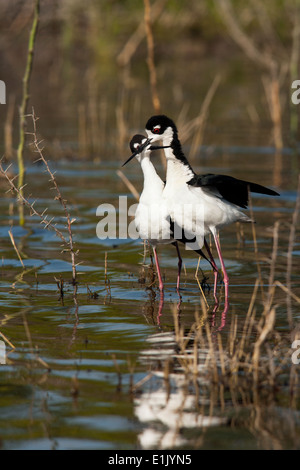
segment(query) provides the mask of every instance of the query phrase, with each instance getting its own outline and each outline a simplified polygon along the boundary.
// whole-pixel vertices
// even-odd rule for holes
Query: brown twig
[[[153,107],[156,114],[160,114],[161,107],[157,89],[157,78],[155,65],[154,58],[154,43],[152,29],[150,0],[144,0],[144,18],[146,31],[147,45],[148,54],[147,58],[147,62],[149,70],[151,91]]]
[[[50,181],[52,182],[57,193],[55,200],[58,200],[63,208],[67,222],[67,229],[69,234],[69,238],[68,243],[71,256],[72,268],[72,276],[73,284],[77,283],[76,282],[76,271],[75,256],[73,236],[72,232],[71,225],[76,219],[71,219],[71,217],[66,204],[66,200],[62,196],[58,185],[53,172],[51,170],[48,163],[43,154],[43,149],[40,145],[42,141],[38,141],[37,136],[37,132],[36,123],[38,119],[35,114],[34,109],[32,109],[32,113],[33,131],[33,142],[35,149],[39,156],[38,162],[40,159],[44,164],[50,176]]]
[[[276,65],[275,61],[271,56],[268,51],[261,51],[257,45],[254,42],[243,30],[238,22],[237,18],[235,17],[234,10],[230,1],[231,0],[216,0],[216,2],[221,11],[223,19],[227,26],[230,34],[234,40],[241,48],[250,59],[259,64],[263,67],[267,69],[273,69]]]
[[[122,50],[117,57],[117,61],[120,66],[124,66],[128,65],[137,48],[144,38],[146,34],[145,28],[143,22],[141,22],[136,29],[129,39],[125,44]],[[153,4],[151,14],[152,12],[152,23],[158,18],[161,13],[166,2],[166,0],[158,0]]]
[[[292,218],[292,220],[289,237],[289,242],[287,256],[287,261],[286,282],[288,291],[287,300],[287,306],[288,320],[291,327],[292,324],[292,315],[291,300],[291,296],[290,292],[292,291],[291,277],[292,271],[292,264],[293,258],[292,254],[293,252],[296,235],[296,229],[298,221],[300,210],[300,176],[299,174],[298,185],[298,193],[294,212]]]
[[[30,203],[23,193],[25,185],[19,188],[14,182],[16,176],[12,178],[9,174],[8,171],[11,165],[5,169],[3,167],[1,159],[0,161],[0,171],[5,177],[11,188],[18,196],[20,202],[30,208],[31,214],[40,218],[44,228],[52,229],[68,248],[66,249],[71,253],[72,271],[72,277],[73,285],[76,285],[76,270],[75,257],[78,252],[74,252],[74,245],[71,225],[76,220],[71,218],[66,205],[66,201],[62,198],[60,190],[55,179],[54,173],[50,169],[48,163],[45,159],[42,152],[43,150],[40,146],[41,142],[37,140],[36,129],[36,123],[37,119],[33,110],[32,119],[33,119],[34,131],[30,133],[34,138],[35,151],[39,154],[39,160],[43,161],[45,165],[57,192],[56,201],[58,199],[65,211],[67,222],[67,227],[69,235],[69,239],[66,238],[60,230],[59,231],[53,222],[54,218],[48,220],[46,213],[47,209],[42,212],[37,211],[34,206],[36,201]]]
[[[35,202],[31,203],[27,200],[14,183],[15,178],[10,178],[8,171],[11,165],[10,165],[4,170],[1,159],[0,162],[0,172],[4,175],[12,190],[17,194],[20,201],[25,205],[31,209],[31,215],[35,215],[41,218],[41,223],[45,225],[45,228],[49,228],[54,230],[57,236],[65,243],[67,243],[67,241],[63,234],[51,223],[53,219],[49,220],[47,219],[47,215],[45,216],[46,209],[41,213],[37,211],[34,207]]]
[[[139,201],[140,196],[138,192],[134,186],[128,179],[125,175],[121,170],[117,170],[116,172],[118,176],[119,176],[130,191],[137,201]]]
[[[218,87],[221,81],[221,75],[219,74],[215,76],[215,77],[202,103],[199,115],[194,121],[194,126],[197,127],[197,131],[194,136],[190,152],[190,158],[193,159],[198,151],[200,146],[202,142],[204,129],[208,114],[210,105]]]
[[[258,257],[258,249],[257,242],[255,225],[253,209],[251,193],[248,187],[249,208],[251,221],[253,239],[255,256],[256,263],[258,272],[259,283],[261,290],[262,298],[264,301],[264,295],[263,282],[262,277],[261,268]]]
[[[274,143],[277,150],[281,150],[283,146],[282,127],[282,115],[280,99],[280,81],[284,75],[288,72],[288,60],[284,57],[278,58],[279,53],[278,41],[276,41],[276,53],[271,54],[269,43],[265,47],[260,49],[253,40],[243,29],[236,18],[232,4],[230,0],[215,0],[222,13],[222,17],[232,38],[236,43],[252,61],[260,66],[263,70],[268,72],[267,78],[263,79],[266,95],[273,126]],[[271,22],[264,19],[264,32],[268,31],[270,36],[269,39],[271,43],[273,37],[273,33],[271,27]],[[264,15],[268,18],[266,11],[261,4],[261,9]],[[286,55],[281,48],[282,56]],[[259,6],[257,3],[256,11]]]
[[[198,262],[195,274],[195,278],[198,284],[198,286],[207,308],[209,307],[209,306],[204,293],[203,290],[203,289],[198,277],[198,272],[200,265],[201,258],[199,255]]]
[[[13,349],[15,349],[15,347],[7,337],[0,331],[0,337],[2,337],[7,344]]]

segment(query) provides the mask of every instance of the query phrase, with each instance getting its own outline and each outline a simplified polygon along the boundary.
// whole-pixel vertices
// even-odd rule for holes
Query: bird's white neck
[[[163,139],[163,146],[170,146],[164,149],[167,162],[167,173],[166,177],[167,185],[177,180],[184,184],[191,179],[195,174],[188,162],[182,151],[180,142],[177,136],[170,132],[165,135]]]
[[[175,182],[186,183],[192,179],[194,175],[194,173],[192,169],[191,168],[175,158],[168,158],[167,156],[167,164],[166,183],[167,185],[175,183]]]
[[[161,194],[164,184],[160,177],[159,176],[156,172],[155,168],[151,161],[149,157],[144,157],[141,161],[141,166],[143,173],[144,177],[144,181],[143,192],[155,194],[159,193]]]

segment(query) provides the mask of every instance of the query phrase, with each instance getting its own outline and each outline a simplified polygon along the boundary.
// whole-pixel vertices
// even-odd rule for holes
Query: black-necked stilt
[[[176,247],[178,259],[177,291],[179,292],[181,265],[182,267],[182,260],[177,242],[179,241],[185,244],[192,243],[196,243],[196,238],[192,239],[186,237],[184,231],[178,231],[179,238],[175,237],[174,223],[170,218],[167,205],[162,200],[162,196],[165,184],[157,173],[150,159],[151,151],[157,149],[164,148],[164,146],[152,146],[149,139],[142,135],[137,134],[130,141],[131,156],[123,165],[123,166],[135,157],[140,163],[144,178],[144,183],[138,206],[135,213],[135,223],[141,239],[147,240],[152,244],[159,281],[159,288],[162,293],[164,285],[163,284],[156,248],[158,244],[167,244],[171,243]],[[204,254],[201,249],[194,248],[194,251],[200,256],[204,258],[211,263]]]
[[[247,208],[249,192],[271,195],[278,195],[278,193],[261,185],[246,181],[240,180],[230,176],[213,174],[197,175],[193,170],[183,152],[176,127],[173,121],[165,115],[158,115],[150,118],[146,125],[146,131],[151,144],[161,140],[165,149],[165,156],[167,160],[167,167],[166,184],[161,198],[167,206],[169,214],[174,221],[182,226],[184,230],[196,230],[198,241],[202,239],[205,246],[209,248],[205,241],[205,235],[212,233],[222,269],[225,288],[225,313],[228,309],[228,290],[229,280],[222,255],[218,234],[220,228],[234,222],[251,222],[250,218],[242,212],[240,208]]]

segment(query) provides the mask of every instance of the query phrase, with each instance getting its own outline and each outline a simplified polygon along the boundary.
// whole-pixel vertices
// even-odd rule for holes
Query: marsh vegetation
[[[23,159],[25,167],[24,182],[19,184],[18,152],[20,125],[19,107],[24,96],[22,87],[35,2],[1,2],[1,49],[4,65],[0,79],[6,83],[7,103],[0,106],[2,168],[0,210],[1,255],[0,292],[0,338],[6,346],[6,364],[0,364],[0,444],[3,449],[176,449],[300,449],[299,406],[300,283],[299,248],[300,186],[299,181],[299,106],[291,104],[291,82],[299,76],[299,5],[293,1],[277,2],[206,1],[176,2],[94,1],[86,2],[41,0],[26,109]],[[213,311],[212,273],[204,259],[199,261],[189,250],[183,252],[184,268],[180,301],[175,288],[177,268],[172,247],[159,250],[165,281],[165,300],[161,306],[150,248],[138,240],[98,240],[96,208],[107,201],[117,207],[119,195],[127,195],[133,203],[142,188],[142,176],[137,163],[120,173],[121,164],[129,155],[128,142],[134,133],[143,131],[147,118],[159,110],[175,118],[184,147],[196,171],[227,174],[276,188],[281,198],[253,197],[249,208],[257,224],[229,226],[222,232],[222,247],[230,279],[230,310],[222,316],[223,284],[219,284],[220,309]],[[161,175],[166,171],[159,155],[155,163]]]

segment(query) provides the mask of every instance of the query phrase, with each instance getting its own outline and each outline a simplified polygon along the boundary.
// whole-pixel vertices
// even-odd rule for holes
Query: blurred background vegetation
[[[240,0],[151,0],[151,26],[154,43],[154,59],[160,110],[174,119],[182,132],[183,142],[191,137],[186,124],[194,124],[194,131],[200,123],[204,131],[195,142],[208,146],[233,146],[240,145],[297,149],[299,142],[299,106],[291,104],[291,82],[300,77],[299,64],[299,0],[251,0],[247,2]],[[154,113],[149,77],[147,39],[145,29],[145,1],[139,0],[40,0],[40,20],[36,43],[30,87],[29,112],[33,105],[36,115],[40,117],[39,131],[52,151],[52,157],[92,158],[96,159],[121,158],[128,153],[128,142],[133,133],[142,130],[149,116]],[[6,83],[7,105],[0,105],[1,133],[1,152],[11,159],[18,144],[18,109],[22,96],[22,83],[27,55],[28,39],[33,17],[34,0],[2,0],[0,4],[0,79]]]

